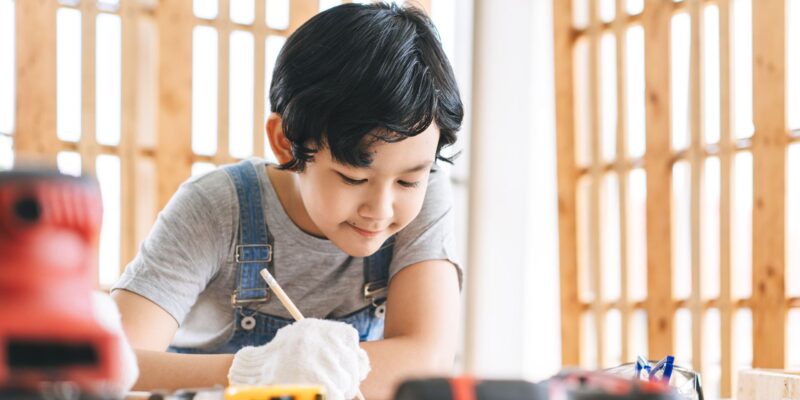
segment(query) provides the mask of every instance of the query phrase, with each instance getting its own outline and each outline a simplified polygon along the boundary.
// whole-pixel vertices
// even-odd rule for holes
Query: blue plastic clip
[[[663,359],[656,364],[652,369],[650,373],[650,381],[655,381],[657,373],[661,370],[663,371],[660,380],[668,384],[670,380],[674,365],[674,356],[668,355]]]
[[[649,376],[651,368],[650,362],[644,356],[638,355],[634,366],[635,370],[635,377],[641,379],[643,370],[645,372],[645,376]]]

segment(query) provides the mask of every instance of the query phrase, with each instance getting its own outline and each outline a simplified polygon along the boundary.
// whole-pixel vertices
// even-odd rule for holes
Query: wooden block
[[[753,370],[744,370],[739,372],[738,381],[737,400],[781,399],[800,399],[800,371],[791,371],[764,369],[757,369]]]

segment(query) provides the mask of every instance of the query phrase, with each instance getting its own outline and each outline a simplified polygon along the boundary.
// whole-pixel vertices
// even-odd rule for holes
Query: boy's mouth
[[[362,229],[357,227],[350,223],[347,223],[348,226],[354,230],[354,231],[362,236],[369,238],[372,238],[380,234],[383,230],[373,231]]]

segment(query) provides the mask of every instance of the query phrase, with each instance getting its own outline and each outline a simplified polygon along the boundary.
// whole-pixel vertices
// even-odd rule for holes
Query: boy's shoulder
[[[202,198],[209,208],[216,213],[227,210],[234,213],[238,203],[235,184],[224,168],[235,165],[236,164],[226,164],[218,167],[210,171],[195,175],[186,180],[182,185],[181,190],[186,195],[192,197]],[[258,168],[264,168],[266,161],[254,158],[247,160]],[[264,182],[259,182],[260,186]]]
[[[206,172],[195,175],[186,180],[182,185],[193,191],[196,191],[204,195],[212,197],[227,197],[225,198],[235,197],[236,188],[233,181],[229,176],[225,169],[237,164],[225,164]],[[263,170],[267,164],[266,160],[256,158],[246,159],[255,166],[257,170]]]
[[[210,171],[195,175],[186,180],[182,185],[186,189],[190,191],[204,196],[210,199],[222,196],[229,197],[225,195],[229,193],[235,193],[235,189],[232,182],[225,171],[223,165]]]

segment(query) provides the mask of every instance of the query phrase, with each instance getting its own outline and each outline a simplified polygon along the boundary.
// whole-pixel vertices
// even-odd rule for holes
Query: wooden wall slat
[[[617,103],[616,152],[618,161],[615,163],[618,182],[620,238],[619,244],[621,281],[620,287],[621,319],[621,362],[633,361],[629,353],[629,348],[632,310],[629,303],[628,294],[628,215],[629,211],[628,202],[628,174],[630,170],[623,161],[627,159],[627,101],[626,93],[627,82],[625,27],[624,13],[625,7],[623,0],[616,0],[615,4],[617,15],[613,23],[616,47],[616,81]]]
[[[689,301],[692,324],[691,331],[692,353],[692,364],[694,369],[702,374],[703,368],[702,334],[703,328],[704,312],[701,301],[702,289],[702,275],[701,246],[703,238],[701,233],[702,217],[702,208],[701,197],[704,166],[703,150],[702,113],[703,101],[701,69],[704,63],[701,37],[703,30],[703,14],[700,0],[689,0],[688,7],[691,30],[690,49],[689,110],[689,123],[690,145],[689,149],[690,175],[690,224],[691,238],[690,243],[692,288]]]
[[[668,50],[670,46],[670,21],[672,5],[660,0],[646,0],[643,15],[645,38],[646,141],[645,168],[647,179],[646,217],[647,221],[647,274],[648,296],[646,303],[648,322],[648,352],[650,357],[657,358],[673,352],[673,320],[674,308],[672,301],[672,259],[670,239],[671,235],[671,185],[672,181],[670,151],[670,56]]]
[[[605,339],[605,311],[601,305],[601,300],[603,296],[603,276],[602,272],[603,258],[601,215],[601,199],[604,176],[602,166],[603,158],[601,145],[602,141],[602,112],[601,73],[600,69],[601,61],[601,34],[598,1],[589,1],[589,8],[590,23],[589,28],[589,86],[588,91],[590,99],[589,114],[589,138],[591,153],[589,201],[589,260],[590,280],[594,293],[594,300],[591,307],[591,311],[594,317],[594,326],[596,331],[595,342],[597,367],[605,366],[606,362]]]
[[[287,34],[287,36],[292,32],[293,32],[319,11],[319,0],[302,0],[300,1],[290,1],[290,22]]]
[[[135,129],[135,146],[132,150],[136,153],[135,163],[131,168],[135,169],[136,204],[135,229],[134,240],[131,244],[135,250],[140,242],[144,240],[157,216],[159,210],[157,161],[155,148],[158,138],[158,73],[159,66],[158,23],[157,18],[143,6],[137,15],[136,24],[137,34],[136,45],[137,73],[135,86],[137,87],[135,125],[130,129]]]
[[[266,94],[265,84],[270,78],[265,76],[265,41],[266,37],[265,24],[265,0],[256,0],[254,40],[255,46],[254,60],[255,64],[254,73],[254,86],[255,84],[254,97],[253,150],[253,154],[258,157],[264,157],[265,153],[265,138],[266,102],[265,98]]]
[[[75,6],[63,6],[81,11],[82,91],[81,139],[76,143],[60,141],[56,135],[56,12],[61,5],[57,0],[16,1],[17,69],[15,153],[19,164],[33,162],[54,165],[58,151],[73,151],[81,154],[83,173],[94,173],[98,154],[119,155],[121,167],[121,268],[135,256],[138,244],[149,230],[157,210],[163,207],[178,187],[190,174],[193,157],[191,146],[191,30],[194,22],[206,25],[218,25],[218,21],[195,21],[190,1],[166,0],[151,5],[134,0],[121,0],[119,15],[122,20],[122,61],[121,136],[119,146],[99,145],[96,138],[96,18],[99,13],[94,1],[84,1]],[[255,105],[254,154],[263,155],[263,132],[264,38],[267,32],[275,32],[264,25],[264,0],[257,0],[255,26],[227,23],[228,31],[232,26],[255,33],[256,57],[255,82],[259,87]],[[292,0],[296,26],[317,12],[318,0]],[[208,161],[232,161],[227,152],[228,140],[220,139],[222,151]],[[222,50],[219,61],[227,68],[228,50]],[[228,84],[228,74],[221,68],[221,86]],[[228,114],[227,102],[220,100],[221,114]],[[228,46],[228,37],[221,34],[221,46]],[[221,4],[221,15],[229,13],[227,4]],[[220,118],[222,130],[227,131],[227,119]],[[284,36],[291,31],[279,31]],[[228,96],[225,88],[220,94]]]
[[[558,197],[558,209],[560,277],[561,331],[561,344],[562,364],[568,366],[579,366],[581,361],[581,306],[578,294],[578,285],[576,205],[577,170],[575,156],[575,144],[573,60],[573,44],[571,35],[572,1],[558,1],[553,3],[554,39],[556,133]]]
[[[720,85],[720,187],[719,234],[720,246],[719,250],[720,274],[720,354],[721,358],[720,397],[725,398],[732,397],[735,375],[733,369],[736,350],[733,346],[733,322],[734,310],[732,306],[731,285],[731,197],[733,193],[733,165],[734,145],[732,137],[732,104],[731,97],[732,93],[731,68],[731,7],[730,0],[719,0],[720,69],[719,73]],[[715,345],[710,342],[705,345]]]
[[[787,143],[793,140],[786,127],[785,80],[785,3],[781,0],[753,1],[754,93],[755,134],[753,140],[733,140],[732,82],[731,0],[691,0],[678,4],[660,0],[648,0],[640,20],[645,27],[647,150],[644,160],[647,180],[648,299],[643,303],[648,313],[649,354],[654,357],[674,352],[673,321],[675,309],[689,306],[692,316],[692,351],[694,369],[703,370],[703,349],[708,345],[719,345],[721,352],[721,396],[729,397],[735,384],[734,314],[739,307],[753,310],[754,367],[784,368],[786,344],[786,310],[798,299],[787,299],[785,293],[785,172]],[[573,60],[571,52],[577,34],[595,41],[599,33],[593,24],[579,33],[570,28],[571,9],[558,3],[555,7],[557,106],[559,176],[559,211],[563,211],[566,193],[573,213],[560,216],[561,255],[569,264],[561,265],[563,353],[566,361],[580,359],[580,335],[565,330],[579,324],[580,313],[586,311],[598,315],[612,309],[625,310],[626,299],[611,302],[598,298],[585,304],[577,300],[577,251],[574,241],[576,175],[582,173],[597,176],[597,164],[576,171],[574,156],[565,151],[574,151],[573,125],[574,101],[572,87],[572,71],[558,73],[566,63],[558,58]],[[754,159],[753,262],[753,298],[733,301],[731,282],[731,211],[734,191],[733,163],[736,151],[752,151]],[[687,11],[692,15],[690,115],[691,144],[686,151],[672,152],[670,136],[670,20],[673,13]],[[686,300],[673,300],[672,295],[672,263],[671,234],[672,164],[679,159],[688,160],[691,165],[692,296]],[[720,296],[715,299],[702,298],[701,196],[703,169],[706,158],[716,156],[720,158]],[[708,147],[704,144],[702,128],[703,80],[717,77],[702,77],[703,6],[716,3],[720,13],[720,145]],[[703,343],[703,326],[705,310],[720,309],[721,334],[720,343]],[[620,159],[602,165],[602,173],[625,171],[633,165]],[[599,360],[603,364],[602,320],[598,319],[597,337]],[[596,74],[593,70],[590,96],[597,106]],[[616,20],[600,26],[601,30],[618,32],[619,24]],[[589,262],[600,262],[602,253],[593,251]],[[596,45],[590,58],[594,67],[597,63]],[[623,95],[624,82],[617,82],[619,95]],[[590,143],[593,154],[597,155],[597,143]],[[600,297],[600,283],[596,281],[594,287]],[[565,109],[571,110],[573,115],[558,114]],[[623,46],[618,46],[618,57],[622,58]],[[599,200],[595,195],[591,200],[593,207]],[[632,19],[624,16],[625,24],[630,24]],[[592,214],[590,223],[596,222],[596,215]],[[564,236],[572,242],[563,245]]]
[[[58,6],[57,0],[28,0],[15,2],[16,18],[16,108],[14,146],[18,164],[33,161],[44,162],[54,166],[58,141],[56,134],[56,13]]]
[[[122,38],[121,61],[121,97],[121,134],[119,150],[120,154],[121,180],[120,185],[121,191],[120,236],[121,240],[120,253],[121,262],[120,273],[131,259],[136,255],[136,218],[139,205],[135,184],[137,177],[135,166],[139,160],[135,135],[138,127],[136,119],[137,111],[137,96],[139,92],[137,87],[138,75],[137,61],[138,32],[137,9],[135,0],[121,0],[120,5],[121,29]]]
[[[162,209],[181,184],[191,173],[192,57],[192,23],[193,19],[192,2],[181,0],[161,0],[156,13],[159,33],[158,127],[157,151],[156,156],[158,176],[158,209]]]
[[[753,0],[752,5],[753,21],[753,112],[755,131],[753,138],[754,191],[753,228],[753,366],[759,368],[785,368],[786,318],[785,287],[785,206],[786,184],[786,146],[788,139],[786,124],[785,54],[786,46],[785,35],[786,29],[785,0]]]
[[[231,161],[230,150],[230,138],[229,125],[230,115],[229,110],[230,82],[230,40],[232,29],[232,24],[230,20],[230,9],[229,0],[219,0],[219,13],[214,25],[217,31],[218,37],[218,104],[217,151],[214,158],[216,165],[226,164]]]
[[[80,56],[82,60],[81,72],[82,86],[82,94],[81,99],[82,103],[81,130],[82,130],[79,142],[79,151],[81,155],[82,174],[95,175],[97,156],[99,152],[96,137],[96,45],[96,20],[97,14],[95,3],[85,1],[80,4],[81,18],[81,30],[82,52]]]

